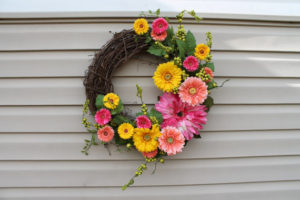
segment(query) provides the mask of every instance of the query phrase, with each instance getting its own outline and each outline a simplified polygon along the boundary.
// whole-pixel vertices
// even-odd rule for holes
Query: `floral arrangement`
[[[83,124],[92,134],[91,140],[85,140],[86,144],[81,152],[88,155],[88,151],[92,145],[96,145],[100,142],[106,147],[110,144],[116,144],[118,147],[123,145],[130,150],[134,149],[141,153],[146,160],[137,169],[130,181],[121,188],[124,190],[134,183],[134,179],[142,174],[147,168],[147,164],[151,162],[160,163],[164,163],[165,157],[175,155],[183,151],[188,142],[194,138],[200,138],[200,133],[203,126],[207,121],[207,114],[213,103],[213,98],[209,96],[211,90],[218,87],[214,79],[214,66],[211,53],[212,39],[211,33],[206,33],[207,38],[205,43],[197,44],[194,36],[191,31],[186,31],[182,23],[185,11],[180,12],[176,17],[179,25],[176,33],[166,17],[160,17],[160,11],[149,12],[151,18],[155,17],[150,27],[146,17],[148,16],[142,13],[142,18],[137,19],[133,25],[134,34],[135,39],[142,39],[147,46],[147,52],[151,54],[162,58],[164,62],[158,65],[153,76],[154,83],[163,93],[153,108],[149,109],[143,100],[142,88],[137,85],[137,96],[141,101],[141,110],[133,117],[128,116],[123,112],[124,106],[119,96],[113,92],[109,92],[105,94],[98,94],[95,101],[96,112],[89,112],[90,100],[85,101],[83,112]],[[191,10],[189,14],[198,21],[201,19]],[[92,115],[96,123],[89,122],[86,115]]]

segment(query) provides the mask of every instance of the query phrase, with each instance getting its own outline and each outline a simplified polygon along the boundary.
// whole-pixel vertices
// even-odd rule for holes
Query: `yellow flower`
[[[210,48],[207,45],[203,44],[198,44],[195,49],[195,53],[194,53],[197,58],[201,60],[203,60],[208,56],[210,52]]]
[[[125,123],[121,124],[118,128],[118,132],[119,136],[123,139],[130,139],[134,133],[134,128],[131,124],[127,123]]]
[[[160,89],[165,92],[171,92],[180,85],[181,81],[181,76],[182,72],[180,68],[172,62],[166,62],[168,63],[163,63],[158,66],[156,72],[155,70],[154,75],[153,77],[155,85]]]
[[[153,125],[152,129],[144,128],[136,128],[133,137],[134,144],[137,150],[141,152],[150,152],[155,150],[156,149],[157,149],[159,142],[158,144],[158,139],[161,135],[161,133],[159,129],[159,126],[155,125]]]
[[[115,109],[119,104],[120,99],[116,94],[112,93],[109,93],[105,95],[103,99],[104,106],[107,108],[111,109]]]
[[[148,32],[149,28],[149,26],[147,20],[143,18],[140,18],[138,19],[134,22],[133,27],[134,31],[139,35],[142,35]]]

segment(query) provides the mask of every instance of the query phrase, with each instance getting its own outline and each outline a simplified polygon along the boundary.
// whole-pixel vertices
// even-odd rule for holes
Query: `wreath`
[[[212,37],[210,32],[206,33],[206,44],[197,44],[194,36],[191,31],[186,31],[182,23],[186,12],[197,21],[201,19],[192,11],[182,11],[176,17],[179,25],[176,33],[170,25],[168,17],[160,17],[160,10],[153,12],[149,11],[148,16],[144,13],[133,23],[133,29],[122,31],[114,34],[113,38],[104,45],[95,55],[93,61],[89,67],[84,82],[87,99],[83,107],[83,114],[82,123],[91,134],[91,139],[86,140],[82,152],[87,155],[91,146],[101,143],[106,147],[109,153],[108,145],[113,144],[136,150],[144,156],[145,160],[137,169],[129,182],[122,187],[123,191],[134,183],[134,179],[142,174],[147,168],[147,164],[151,162],[160,163],[164,163],[166,157],[180,153],[190,140],[194,138],[200,138],[200,132],[207,120],[207,114],[213,103],[213,99],[209,94],[212,89],[219,87],[214,80],[214,66],[211,53]],[[112,73],[128,60],[134,56],[143,52],[147,52],[162,59],[162,63],[158,65],[153,76],[154,83],[163,93],[153,108],[149,109],[143,100],[143,92],[141,87],[137,85],[137,96],[141,101],[141,111],[134,116],[128,116],[123,110],[124,106],[120,97],[114,91],[112,83]],[[150,28],[146,18],[154,20]],[[93,122],[87,119],[89,115],[94,118]]]

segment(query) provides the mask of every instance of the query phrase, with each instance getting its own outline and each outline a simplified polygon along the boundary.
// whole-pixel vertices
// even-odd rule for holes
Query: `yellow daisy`
[[[137,150],[141,152],[151,152],[158,148],[159,142],[158,144],[158,139],[161,135],[161,133],[159,129],[159,126],[155,125],[153,125],[152,129],[144,128],[136,128],[133,137],[134,144]]]
[[[118,97],[119,96],[113,93],[109,93],[105,95],[103,99],[104,106],[107,108],[111,109],[115,109],[119,104],[120,98]]]
[[[180,68],[176,66],[173,62],[166,62],[168,63],[163,63],[158,66],[156,72],[155,70],[154,75],[153,77],[155,85],[160,89],[165,92],[171,92],[180,85],[181,81],[181,76],[182,72]]]
[[[138,19],[134,22],[133,27],[134,31],[139,35],[142,35],[148,32],[149,28],[149,26],[147,20],[143,18],[140,18]]]
[[[123,139],[130,139],[134,133],[134,127],[129,123],[125,123],[121,124],[118,128],[118,132],[119,136]]]
[[[198,44],[195,49],[195,53],[194,54],[198,59],[203,60],[208,56],[210,52],[210,48],[207,45],[203,44]]]

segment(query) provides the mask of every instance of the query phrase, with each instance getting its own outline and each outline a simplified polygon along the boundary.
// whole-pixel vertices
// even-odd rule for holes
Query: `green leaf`
[[[156,15],[159,16],[160,14],[160,9],[157,9],[156,11]]]
[[[151,45],[147,51],[149,53],[156,56],[162,56],[168,53],[165,52],[167,51],[162,50],[164,49],[159,48],[155,45],[152,45],[152,47]]]
[[[104,104],[103,101],[104,95],[99,94],[96,98],[96,105],[97,109],[99,109],[104,108]]]
[[[118,105],[115,109],[111,110],[111,114],[114,115],[118,114],[122,112],[124,107],[121,99],[120,98],[119,103]]]
[[[204,100],[203,106],[204,104],[207,108],[206,112],[208,112],[213,105],[214,105],[214,101],[212,97],[210,96],[209,95],[205,101]]]
[[[210,68],[214,73],[214,63],[212,62],[208,63],[207,62],[206,67]]]
[[[188,31],[186,37],[186,42],[187,52],[188,56],[193,55],[195,50],[196,45],[196,41],[194,36],[191,31]]]
[[[112,122],[116,127],[117,127],[123,123],[132,123],[131,120],[126,117],[122,115],[117,115],[113,117]]]
[[[149,36],[148,35],[145,41],[145,43],[150,43],[152,40],[153,39]]]
[[[172,39],[174,35],[174,31],[173,27],[169,27],[166,32],[167,32],[167,36],[165,40],[165,42],[166,42],[168,46],[172,46],[173,44],[172,43]]]
[[[149,115],[152,116],[154,116],[157,120],[160,125],[163,121],[163,117],[161,113],[158,111],[154,109],[156,108],[152,108],[150,111]]]
[[[184,41],[180,40],[177,39],[176,42],[179,50],[179,54],[182,60],[184,60],[185,56],[186,48],[186,43]]]

